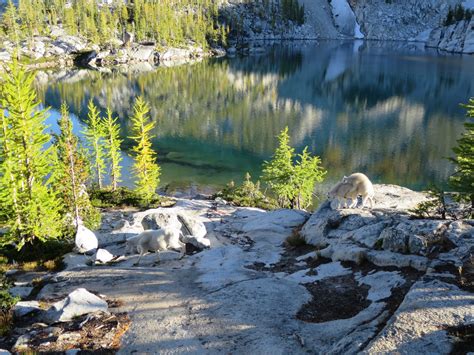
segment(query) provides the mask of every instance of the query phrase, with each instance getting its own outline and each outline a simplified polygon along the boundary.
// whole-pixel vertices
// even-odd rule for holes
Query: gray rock
[[[40,311],[41,309],[40,305],[38,301],[19,301],[13,308],[13,310],[15,317],[20,318],[30,313]]]
[[[164,52],[159,54],[159,61],[162,62],[172,61],[184,59],[188,59],[191,57],[192,53],[189,49],[177,48],[169,48],[164,51]]]
[[[144,230],[155,230],[163,228],[171,227],[176,228],[181,228],[181,224],[178,219],[176,212],[171,210],[161,209],[157,209],[152,212],[147,213],[142,219],[141,224]]]
[[[129,57],[131,61],[144,62],[149,62],[153,60],[154,56],[155,48],[154,46],[144,45],[137,45],[137,46],[131,49],[130,52]]]
[[[124,34],[123,39],[123,44],[126,46],[130,46],[134,41],[134,39],[135,37],[133,32],[129,32],[127,30]]]
[[[88,256],[75,254],[76,253],[68,253],[63,256],[63,261],[65,265],[65,270],[70,270],[87,267],[90,262],[90,258]]]
[[[51,50],[54,54],[55,51],[58,55],[62,54],[66,54],[77,53],[84,50],[86,48],[86,44],[83,40],[78,37],[69,35],[64,35],[58,37],[52,44]]]
[[[95,263],[96,263],[104,264],[109,262],[115,257],[110,252],[105,249],[103,249],[99,248],[99,250],[98,248],[94,257]]]
[[[464,41],[463,53],[468,54],[474,54],[474,18],[472,19],[471,19],[470,23],[467,28],[467,30]]]
[[[369,248],[374,248],[376,244],[380,237],[381,232],[387,227],[388,221],[382,221],[377,223],[367,225],[360,228],[352,231],[348,233],[346,237]]]
[[[21,297],[19,298],[24,299],[26,298],[30,295],[33,290],[33,287],[21,286],[10,287],[9,292],[10,294],[15,297]]]
[[[392,227],[388,227],[383,230],[380,235],[380,239],[382,240],[382,249],[390,251],[400,253],[406,253],[408,248],[408,240],[409,236],[405,230],[397,228],[393,226]]]
[[[11,354],[8,350],[2,349],[0,349],[0,355],[7,355]]]
[[[398,268],[411,267],[417,270],[426,271],[429,265],[429,261],[426,257],[415,255],[405,255],[388,251],[372,251],[368,251],[366,256],[368,261],[378,266],[383,267],[390,266],[394,266]]]
[[[83,288],[78,288],[72,292],[65,298],[53,304],[43,316],[43,320],[48,323],[63,322],[71,321],[75,317],[85,314],[101,311],[106,312],[108,308],[107,302]]]
[[[358,246],[351,243],[340,243],[333,246],[333,252],[331,256],[332,261],[351,261],[360,264],[366,259],[367,255],[367,249]]]
[[[28,349],[29,343],[31,339],[32,338],[30,334],[24,334],[20,336],[15,343],[12,349],[12,351],[16,352],[20,352],[24,351]]]
[[[457,326],[470,321],[474,313],[474,294],[459,290],[459,287],[436,280],[431,281],[419,281],[414,284],[404,299],[401,305],[385,327],[368,345],[363,354],[381,353],[420,354],[449,354],[452,350],[452,342],[446,330],[446,326]]]

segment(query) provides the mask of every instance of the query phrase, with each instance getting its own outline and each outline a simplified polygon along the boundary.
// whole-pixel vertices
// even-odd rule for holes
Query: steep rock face
[[[408,40],[414,38],[424,31],[438,27],[445,18],[450,6],[453,7],[462,1],[458,0],[403,0],[399,1],[381,0],[352,0],[350,1],[365,37],[369,39],[390,40]]]
[[[457,22],[449,26],[443,26],[432,30],[426,43],[426,47],[431,47],[438,48],[443,51],[459,53],[472,54],[474,53],[474,18],[469,21],[465,21],[465,20]]]

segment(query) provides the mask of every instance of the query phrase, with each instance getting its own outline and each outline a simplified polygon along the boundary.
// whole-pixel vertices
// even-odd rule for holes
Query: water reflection
[[[323,42],[319,44],[299,42],[291,45],[277,46],[258,56],[209,60],[191,65],[169,68],[159,68],[155,71],[139,74],[125,74],[118,71],[103,73],[82,70],[71,73],[49,73],[54,76],[67,75],[65,79],[55,81],[48,77],[46,85],[39,89],[47,105],[57,110],[63,98],[80,119],[84,117],[88,99],[93,98],[102,109],[109,105],[120,118],[123,136],[127,136],[130,126],[130,117],[134,96],[141,94],[151,105],[151,113],[157,124],[155,145],[163,167],[163,184],[173,183],[178,190],[190,185],[205,186],[221,185],[232,179],[239,180],[246,171],[259,177],[261,162],[270,156],[276,145],[275,136],[288,124],[293,142],[299,149],[308,144],[313,153],[320,155],[330,173],[329,183],[345,173],[364,171],[377,182],[396,183],[418,189],[425,187],[430,182],[443,183],[453,169],[445,159],[463,129],[464,111],[458,105],[474,95],[474,57],[445,55],[422,51],[414,45],[384,44],[376,42]],[[126,141],[124,149],[131,143]]]

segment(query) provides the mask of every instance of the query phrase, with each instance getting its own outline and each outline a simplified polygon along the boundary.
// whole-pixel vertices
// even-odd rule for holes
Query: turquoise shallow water
[[[82,70],[65,73],[61,79],[39,87],[40,96],[51,109],[50,122],[53,126],[61,100],[67,101],[75,118],[78,133],[85,116],[87,102],[91,97],[103,110],[108,104],[120,119],[124,138],[129,132],[131,109],[135,95],[143,95],[150,104],[152,118],[157,122],[154,143],[162,169],[162,187],[167,186],[169,192],[198,191],[211,191],[231,180],[241,180],[247,170],[255,177],[259,177],[261,163],[270,157],[276,145],[275,137],[285,126],[289,127],[292,143],[300,151],[306,144],[313,153],[321,156],[324,165],[329,172],[326,185],[331,184],[343,175],[358,171],[364,172],[376,182],[398,184],[421,190],[433,182],[443,185],[453,170],[446,158],[463,130],[465,111],[458,105],[474,95],[474,57],[444,54],[424,50],[414,44],[367,42],[327,42],[297,42],[270,46],[266,52],[255,56],[213,59],[194,64],[139,73],[124,73],[117,70],[106,73]],[[124,184],[131,184],[130,174],[126,173]],[[126,141],[123,148],[126,153],[130,142]]]

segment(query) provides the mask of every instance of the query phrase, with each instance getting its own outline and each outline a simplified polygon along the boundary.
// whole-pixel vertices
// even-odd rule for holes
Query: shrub
[[[250,174],[246,173],[244,182],[238,186],[232,181],[221,191],[213,197],[220,197],[238,206],[255,207],[265,209],[271,209],[276,207],[275,201],[265,195],[260,189],[260,182],[252,183]]]

